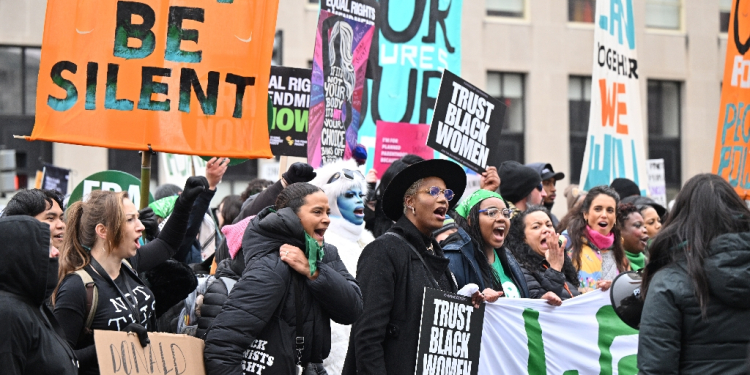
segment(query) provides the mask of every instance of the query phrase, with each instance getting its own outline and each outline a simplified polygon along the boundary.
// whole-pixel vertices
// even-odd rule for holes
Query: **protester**
[[[389,230],[394,223],[384,212],[382,200],[387,187],[395,176],[410,165],[423,161],[424,159],[416,155],[408,154],[392,163],[383,174],[378,186],[367,198],[368,203],[365,207],[365,220],[366,224],[365,228],[371,232],[374,238],[377,238]]]
[[[357,276],[364,299],[364,310],[362,316],[353,326],[343,374],[413,374],[415,368],[424,288],[428,287],[451,292],[458,291],[449,268],[449,263],[438,243],[431,238],[432,232],[442,226],[448,209],[455,206],[466,187],[466,176],[459,164],[446,160],[428,160],[415,163],[402,170],[391,180],[382,197],[382,209],[389,219],[396,222],[389,230],[367,246],[361,254],[357,269]],[[472,296],[476,305],[483,300],[478,292]]]
[[[567,230],[571,241],[571,255],[572,262],[578,272],[580,284],[579,289],[583,293],[596,289],[608,290],[613,279],[621,272],[627,271],[629,267],[622,245],[620,231],[616,225],[616,208],[619,202],[619,195],[611,188],[607,186],[596,186],[589,191],[583,201],[580,209],[575,212],[571,219]]]
[[[307,183],[296,183],[290,185],[280,193],[274,206],[266,208],[250,221],[241,243],[246,263],[243,273],[207,334],[204,355],[207,374],[238,374],[244,372],[261,372],[265,374],[296,374],[296,364],[300,364],[308,371],[316,372],[330,352],[330,319],[345,325],[353,323],[362,313],[362,297],[356,281],[347,271],[334,245],[324,243],[324,237],[330,222],[328,198],[321,189]],[[298,340],[304,340],[301,354],[292,350]]]
[[[246,201],[239,215],[235,218],[235,222],[239,221],[249,216],[256,215],[266,207],[274,205],[276,199],[284,188],[292,184],[300,182],[310,182],[316,175],[313,168],[308,164],[299,162],[295,162],[289,167],[287,171],[282,174],[282,178],[259,193],[255,196],[251,202]]]
[[[99,374],[93,337],[93,329],[137,332],[145,347],[146,331],[154,331],[156,303],[153,292],[138,278],[138,272],[145,272],[163,263],[176,253],[184,237],[191,208],[199,195],[209,187],[206,177],[190,177],[187,181],[183,192],[177,200],[172,214],[157,239],[143,246],[138,242],[144,228],[138,219],[138,212],[126,192],[93,191],[87,201],[76,202],[68,209],[67,226],[60,258],[59,284],[53,298],[55,316],[64,330],[69,344],[76,349],[81,374]],[[92,304],[82,277],[92,278],[98,298],[98,303],[87,310],[87,304]]]
[[[633,271],[637,271],[641,269],[645,266],[647,260],[644,252],[648,243],[649,237],[643,218],[637,208],[632,203],[623,203],[618,206],[617,213],[617,224],[621,232],[623,249]]]
[[[621,199],[623,199],[634,196],[641,196],[640,188],[638,186],[635,182],[629,179],[625,178],[616,178],[611,182],[610,187],[617,192]]]
[[[261,192],[273,184],[273,182],[271,181],[259,178],[255,178],[249,182],[245,190],[240,194],[240,198],[243,203],[252,196],[257,194]]]
[[[455,241],[448,241],[441,243],[445,255],[450,261],[449,267],[455,277],[459,289],[470,283],[478,285],[486,301],[494,302],[502,295],[511,298],[528,298],[528,290],[521,270],[517,262],[504,245],[507,232],[510,226],[509,218],[511,213],[500,195],[492,191],[479,189],[457,206],[456,210],[459,229]]]
[[[746,297],[750,296],[750,211],[732,187],[720,176],[712,174],[699,174],[688,180],[676,198],[675,204],[663,228],[650,247],[650,258],[645,270],[640,290],[645,299],[640,324],[638,363],[640,374],[746,374],[746,358],[750,334],[750,300]]]
[[[564,191],[564,195],[566,199],[568,212],[570,212],[576,204],[582,201],[586,194],[586,192],[582,190],[579,186],[580,185],[572,184],[566,187]]]
[[[339,250],[339,255],[345,266],[356,277],[357,262],[364,247],[374,240],[369,231],[365,230],[364,215],[364,200],[368,192],[365,178],[357,168],[357,164],[353,159],[328,164],[316,170],[316,177],[310,183],[321,188],[327,196],[331,211],[330,218],[330,224],[326,233],[326,243],[333,245]],[[350,326],[341,325],[334,322],[331,326],[331,354],[324,362],[325,368],[329,374],[341,374],[349,341]]]
[[[167,197],[181,194],[183,190],[179,186],[172,184],[168,183],[159,186],[153,193],[154,199],[156,201]]]
[[[541,182],[541,176],[533,169],[523,165],[515,161],[506,161],[501,164],[498,173],[501,181],[500,190],[500,194],[504,197],[506,201],[513,204],[509,207],[513,212],[514,217],[520,211],[524,211],[533,205],[541,205],[546,195],[546,193]]]
[[[224,225],[233,223],[234,219],[239,215],[242,203],[241,197],[236,195],[229,195],[224,197],[218,206],[216,212],[216,216],[218,228],[221,229]]]
[[[661,205],[657,203],[652,199],[648,197],[636,196],[632,196],[622,200],[623,203],[631,203],[637,207],[643,218],[649,237],[653,238],[658,234],[661,229],[663,220],[666,218],[667,213],[667,209]]]
[[[454,219],[446,213],[446,218],[443,223],[442,227],[434,231],[433,230],[433,235],[436,241],[443,247],[442,242],[448,238],[452,236],[458,232],[458,227]]]
[[[64,338],[64,334],[57,324],[54,316],[45,303],[47,286],[50,247],[50,226],[26,215],[15,215],[15,217],[0,217],[0,298],[0,338],[0,373],[11,375],[34,375],[39,374],[72,375],[78,374],[78,361],[75,354]]]
[[[556,197],[556,182],[557,182],[565,178],[565,174],[561,172],[555,172],[550,163],[530,163],[532,164],[525,164],[539,173],[546,196],[543,201],[543,204],[547,209],[552,220],[553,225],[557,228],[559,221],[555,215],[551,213]]]
[[[36,189],[25,189],[17,192],[9,202],[2,213],[2,217],[21,216],[30,216],[41,222],[45,223],[49,225],[50,240],[49,253],[49,262],[45,300],[48,300],[56,286],[58,281],[59,251],[62,245],[65,231],[65,224],[63,220],[62,197],[57,191]]]
[[[520,264],[529,293],[529,298],[540,298],[545,299],[551,304],[556,301],[564,301],[580,294],[578,290],[579,284],[577,272],[571,261],[565,254],[565,246],[558,241],[562,236],[557,236],[549,213],[546,208],[536,206],[521,213],[512,219],[506,244]],[[550,294],[556,297],[552,298]]]

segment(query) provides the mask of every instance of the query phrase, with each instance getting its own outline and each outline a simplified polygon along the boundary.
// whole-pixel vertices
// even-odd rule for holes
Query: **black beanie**
[[[639,188],[632,180],[624,178],[615,178],[609,186],[613,189],[618,193],[621,199],[631,196],[642,196]]]
[[[515,161],[506,161],[501,164],[498,173],[501,180],[500,193],[507,201],[514,203],[520,201],[531,193],[541,182],[541,178],[538,172],[531,168],[523,165]]]

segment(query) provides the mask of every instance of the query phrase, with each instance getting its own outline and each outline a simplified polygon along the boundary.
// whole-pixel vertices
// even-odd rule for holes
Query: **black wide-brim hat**
[[[409,166],[397,174],[386,188],[383,198],[383,209],[387,217],[396,222],[403,214],[403,206],[404,196],[409,187],[419,179],[431,177],[436,177],[443,180],[447,188],[454,192],[454,197],[449,203],[449,209],[453,209],[460,199],[466,188],[466,174],[461,166],[452,161],[440,159],[433,159],[415,163]]]

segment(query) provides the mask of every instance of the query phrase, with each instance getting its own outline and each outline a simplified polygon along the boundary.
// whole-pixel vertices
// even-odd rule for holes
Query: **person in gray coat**
[[[676,198],[675,205],[664,227],[651,245],[650,261],[645,270],[640,293],[645,299],[640,325],[638,365],[641,374],[745,374],[748,343],[750,339],[750,234],[750,212],[743,201],[726,181],[714,174],[700,174],[688,180]]]

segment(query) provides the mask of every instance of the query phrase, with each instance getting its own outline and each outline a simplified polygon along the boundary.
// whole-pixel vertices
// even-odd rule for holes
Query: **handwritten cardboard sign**
[[[184,154],[241,158],[271,157],[267,124],[268,87],[278,1],[199,1],[140,0],[136,1],[48,0],[37,93],[35,127],[29,139],[134,150],[148,150]]]
[[[144,348],[140,344],[136,334],[114,331],[94,330],[94,336],[99,367],[101,375],[135,375],[139,374],[178,375],[205,375],[203,356],[204,342],[197,338],[185,335],[161,333],[149,333],[150,344]]]

